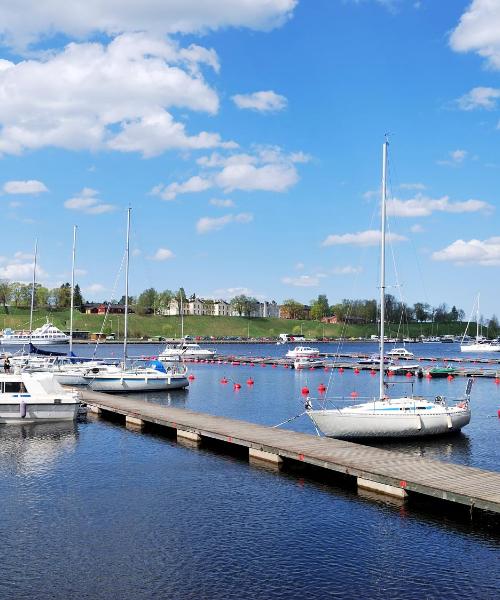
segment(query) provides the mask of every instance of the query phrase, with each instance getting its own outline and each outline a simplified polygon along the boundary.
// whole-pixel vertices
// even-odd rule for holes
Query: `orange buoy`
[[[248,384],[246,385],[254,385],[254,380],[251,378],[249,378],[246,383]]]
[[[302,395],[308,395],[310,392],[309,388],[305,387],[304,386],[301,390]]]

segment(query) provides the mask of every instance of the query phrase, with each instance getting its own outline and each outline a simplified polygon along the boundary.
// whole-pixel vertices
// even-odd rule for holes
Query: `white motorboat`
[[[285,356],[288,358],[293,358],[293,359],[302,357],[307,358],[317,358],[320,356],[320,352],[318,348],[316,348],[305,346],[296,346],[296,347],[288,351]]]
[[[17,371],[13,373],[0,373],[0,424],[13,424],[56,421],[70,421],[76,419],[80,405],[80,401],[77,393],[65,390],[60,386],[51,373],[30,373]]]
[[[385,255],[387,160],[388,143],[386,139],[383,146],[383,159],[381,223],[380,302],[379,395],[369,401],[342,408],[327,408],[324,400],[321,408],[314,409],[311,399],[306,399],[306,412],[319,430],[325,435],[330,437],[350,439],[363,438],[408,438],[458,432],[470,422],[471,415],[469,399],[473,379],[468,380],[465,397],[458,402],[449,404],[444,397],[439,396],[432,400],[427,400],[421,397],[405,396],[397,398],[389,398],[386,394],[386,386],[384,368],[385,285]]]
[[[187,359],[213,359],[216,355],[216,351],[211,349],[202,348],[199,344],[193,343],[186,343],[185,342],[178,344],[171,344],[166,346],[159,355],[158,359],[163,362],[167,361]]]
[[[159,391],[184,388],[188,386],[189,382],[185,365],[181,364],[165,366],[159,361],[152,361],[158,364],[152,367],[141,367],[124,369],[119,366],[92,367],[82,375],[86,385],[94,391],[123,393],[128,392],[142,392]]]
[[[30,342],[37,345],[52,345],[69,343],[70,337],[47,320],[45,324],[31,332],[29,330],[15,331],[7,327],[0,338],[0,343],[5,346],[22,345],[29,345]]]
[[[293,362],[294,369],[299,370],[303,369],[318,368],[324,367],[326,363],[324,360],[316,359],[303,356],[294,359],[294,364]]]
[[[414,354],[403,347],[398,347],[400,348],[395,348],[390,351],[386,353],[386,356],[393,359],[412,359],[414,358]]]

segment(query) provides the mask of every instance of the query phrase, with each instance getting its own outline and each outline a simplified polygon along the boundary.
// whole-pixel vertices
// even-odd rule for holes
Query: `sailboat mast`
[[[125,273],[125,304],[124,327],[123,360],[124,358],[124,368],[126,367],[127,353],[128,320],[128,311],[129,289],[129,248],[130,232],[131,210],[130,206],[127,210],[127,233],[126,240]]]
[[[72,352],[73,340],[73,320],[74,304],[75,272],[75,264],[76,242],[76,237],[77,227],[75,224],[73,227],[73,235],[72,258],[71,283],[71,291],[70,314],[70,332],[69,349],[70,353]]]
[[[35,242],[34,255],[33,271],[32,284],[31,296],[30,315],[30,321],[29,328],[30,334],[29,338],[30,344],[32,339],[33,321],[33,317],[35,298],[35,287],[36,277],[37,255],[38,241],[36,238]]]
[[[385,247],[386,225],[386,196],[387,160],[388,142],[387,138],[383,145],[382,183],[381,194],[381,232],[380,275],[380,341],[379,345],[380,351],[379,374],[379,398],[383,399],[385,395],[384,382],[384,344],[385,322]]]
[[[480,293],[478,293],[477,302],[477,307],[476,326],[476,340],[478,340],[480,336],[480,322],[479,324],[480,318]]]
[[[181,338],[183,341],[184,337],[184,317],[183,300],[183,296],[181,292],[180,294],[180,302],[181,322]]]

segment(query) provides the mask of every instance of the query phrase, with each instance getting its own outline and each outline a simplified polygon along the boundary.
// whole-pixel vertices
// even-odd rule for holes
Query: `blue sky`
[[[380,168],[383,133],[390,132],[390,215],[389,281],[392,292],[410,302],[455,303],[468,312],[478,291],[485,315],[499,314],[500,231],[498,218],[500,69],[500,1],[480,0],[439,3],[428,0],[238,0],[144,2],[103,0],[41,3],[25,0],[14,7],[0,0],[3,45],[0,66],[0,139],[3,224],[0,242],[0,278],[29,280],[32,248],[37,236],[40,249],[40,281],[51,287],[69,279],[72,225],[78,224],[77,278],[87,299],[111,298],[123,251],[126,207],[131,204],[133,224],[131,290],[177,288],[209,297],[229,297],[241,292],[278,301],[292,297],[306,302],[324,292],[332,303],[346,297],[375,297],[377,293]],[[122,295],[122,279],[113,295]]]

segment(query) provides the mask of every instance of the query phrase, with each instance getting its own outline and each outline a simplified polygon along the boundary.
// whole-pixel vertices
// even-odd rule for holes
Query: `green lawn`
[[[377,333],[376,325],[330,325],[312,321],[287,320],[274,318],[214,317],[204,316],[186,316],[184,320],[184,335],[222,337],[226,336],[251,337],[277,337],[281,333],[302,333],[307,337],[366,337]],[[132,314],[129,317],[129,334],[130,338],[149,337],[160,335],[167,337],[181,337],[180,317],[144,316]],[[410,324],[400,333],[414,337],[420,335],[462,334],[466,325],[462,323],[439,324],[439,330],[435,324]],[[29,310],[11,308],[8,315],[0,308],[0,328],[10,327],[14,329],[29,328]],[[44,310],[37,310],[34,315],[34,327],[38,327],[45,322],[46,317],[58,327],[67,330],[69,326],[69,310],[48,312]],[[96,332],[101,330],[103,319],[102,315],[88,315],[74,311],[74,330]],[[103,332],[123,336],[124,315],[110,315]],[[396,335],[398,326],[389,324],[386,328],[387,336],[392,337]]]

